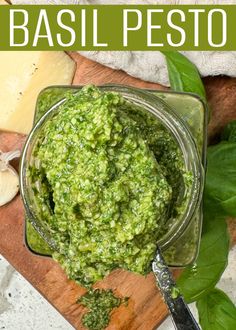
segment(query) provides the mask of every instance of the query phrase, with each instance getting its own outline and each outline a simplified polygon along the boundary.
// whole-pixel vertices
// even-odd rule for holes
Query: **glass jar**
[[[193,174],[193,183],[188,193],[190,197],[183,213],[170,227],[166,233],[159,239],[157,243],[161,249],[169,266],[174,266],[183,267],[193,262],[197,255],[200,240],[202,216],[201,211],[201,203],[204,180],[204,174],[203,167],[205,156],[205,138],[206,112],[204,107],[200,100],[194,96],[188,94],[172,93],[155,91],[143,90],[131,87],[119,85],[109,85],[99,87],[105,91],[113,91],[121,93],[125,99],[149,112],[159,120],[172,134],[182,152],[186,169]],[[32,155],[32,151],[43,126],[47,120],[57,113],[59,107],[65,100],[65,94],[78,92],[81,87],[65,87],[50,87],[41,92],[37,103],[35,120],[36,124],[30,134],[27,140],[23,151],[20,169],[20,180],[21,192],[26,211],[27,218],[26,223],[26,243],[33,252],[43,255],[50,255],[52,250],[57,250],[57,247],[43,221],[39,216],[34,198],[34,194],[30,180],[26,174],[29,167],[35,161]],[[193,111],[187,111],[188,107],[185,105],[194,103],[193,98],[197,105],[199,112],[197,117],[193,120],[196,115]],[[176,107],[178,96],[180,104]]]

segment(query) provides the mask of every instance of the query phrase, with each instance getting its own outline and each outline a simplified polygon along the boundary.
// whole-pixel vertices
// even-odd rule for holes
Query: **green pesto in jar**
[[[113,92],[102,92],[91,85],[72,95],[68,95],[55,116],[44,125],[40,138],[34,150],[35,164],[29,173],[33,182],[35,195],[42,217],[47,224],[58,247],[58,251],[52,255],[62,265],[69,277],[86,286],[90,285],[102,278],[115,268],[122,268],[145,275],[150,269],[150,263],[155,253],[157,239],[167,231],[169,226],[183,213],[186,205],[186,198],[182,198],[187,186],[191,183],[192,175],[186,172],[182,153],[171,134],[150,114],[124,100],[121,95]]]

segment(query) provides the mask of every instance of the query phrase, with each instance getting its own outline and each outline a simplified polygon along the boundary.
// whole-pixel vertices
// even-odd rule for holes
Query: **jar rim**
[[[163,251],[170,247],[182,234],[188,226],[200,205],[203,191],[203,179],[204,173],[203,168],[195,142],[187,126],[181,118],[174,112],[170,106],[157,96],[152,94],[146,90],[128,86],[115,84],[99,86],[99,88],[105,91],[111,91],[120,93],[126,100],[143,108],[154,115],[168,130],[173,135],[181,150],[184,158],[186,168],[189,168],[193,175],[193,181],[186,208],[181,220],[156,241],[158,245]],[[62,98],[61,100],[48,109],[46,113],[39,119],[31,131],[26,141],[22,154],[20,165],[20,190],[27,216],[35,229],[52,248],[57,251],[58,249],[56,244],[45,225],[38,219],[34,208],[35,206],[30,198],[29,188],[27,177],[28,160],[32,155],[33,146],[37,140],[37,135],[45,122],[56,112],[60,105],[66,101],[66,98]],[[73,93],[77,93],[83,86],[72,86]]]

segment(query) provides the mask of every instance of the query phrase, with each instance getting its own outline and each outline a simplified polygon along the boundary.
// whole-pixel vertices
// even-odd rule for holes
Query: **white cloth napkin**
[[[169,85],[166,63],[163,55],[157,51],[149,51],[145,52],[139,51],[84,51],[79,53],[86,57],[115,69],[120,69],[135,77],[148,81],[155,82],[165,85]],[[236,77],[236,52],[232,51],[225,52],[215,51],[185,51],[181,52],[192,61],[198,68],[202,76],[207,76],[226,75]],[[13,4],[88,4],[236,4],[236,0],[153,0],[12,0]]]

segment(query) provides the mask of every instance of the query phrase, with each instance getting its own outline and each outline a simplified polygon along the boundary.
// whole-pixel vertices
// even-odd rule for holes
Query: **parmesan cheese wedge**
[[[52,85],[66,85],[71,84],[75,71],[76,66],[74,61],[64,52],[50,51],[2,51],[0,54],[0,130],[18,132],[16,133],[28,134],[32,128],[36,102],[39,92],[46,87]]]

